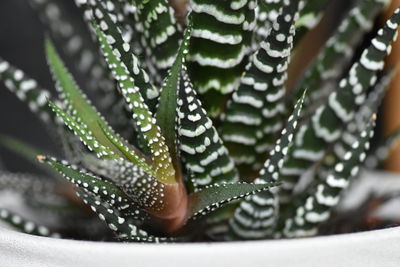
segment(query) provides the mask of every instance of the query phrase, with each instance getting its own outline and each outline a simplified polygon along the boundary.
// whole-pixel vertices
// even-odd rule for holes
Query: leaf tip
[[[41,163],[44,163],[46,159],[46,156],[42,155],[38,155],[36,156],[37,160]]]

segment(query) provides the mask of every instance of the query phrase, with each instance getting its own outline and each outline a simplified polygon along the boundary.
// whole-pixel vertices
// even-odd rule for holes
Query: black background
[[[44,55],[44,31],[38,16],[30,6],[28,0],[0,0],[0,56],[14,65],[21,69],[27,74],[38,81],[44,87],[50,90],[54,90],[53,84]],[[42,150],[51,152],[56,150],[46,132],[42,123],[29,110],[26,105],[19,100],[0,83],[0,134],[10,135],[33,144]],[[21,158],[0,147],[0,156],[6,164],[7,168],[13,171],[34,171],[35,167],[26,162],[21,162]],[[64,4],[68,7],[73,8],[73,1],[67,0]]]

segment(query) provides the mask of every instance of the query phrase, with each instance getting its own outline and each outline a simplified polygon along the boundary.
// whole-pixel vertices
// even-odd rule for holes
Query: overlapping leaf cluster
[[[376,113],[391,75],[383,71],[385,57],[390,51],[400,20],[399,8],[386,22],[357,58],[357,47],[386,3],[381,0],[356,1],[325,46],[294,88],[286,88],[290,59],[300,38],[318,23],[324,11],[329,10],[329,1],[277,0],[234,0],[230,1],[192,0],[186,19],[181,24],[168,0],[75,0],[82,11],[89,31],[79,31],[64,13],[60,2],[51,0],[31,0],[49,29],[49,34],[53,41],[67,43],[62,53],[69,55],[88,80],[84,86],[91,90],[100,112],[75,81],[49,38],[45,43],[47,59],[58,93],[53,95],[19,69],[0,58],[0,79],[48,125],[53,127],[51,133],[62,149],[60,159],[47,155],[37,155],[39,162],[49,166],[44,178],[14,174],[4,171],[0,175],[0,184],[23,195],[32,208],[44,211],[65,224],[48,227],[39,226],[5,209],[0,209],[0,219],[25,232],[46,236],[55,235],[54,230],[65,236],[81,236],[85,238],[108,239],[109,235],[84,207],[90,207],[119,240],[134,242],[175,242],[191,240],[232,240],[306,236],[317,234],[319,225],[327,220],[340,199],[341,193],[357,175],[366,157],[374,130]],[[2,143],[28,157],[39,153],[18,141],[4,137]],[[299,192],[294,190],[303,175],[311,168],[310,183]],[[384,145],[390,148],[392,140]]]

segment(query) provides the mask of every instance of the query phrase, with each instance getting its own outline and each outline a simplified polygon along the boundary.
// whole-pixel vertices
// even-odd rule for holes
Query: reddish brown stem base
[[[189,204],[189,198],[185,187],[183,183],[178,183],[174,184],[165,185],[164,192],[165,196],[163,200],[165,204],[161,210],[155,211],[150,211],[150,214],[154,216],[154,221],[159,227],[162,231],[172,235],[182,228],[186,222],[188,218]]]

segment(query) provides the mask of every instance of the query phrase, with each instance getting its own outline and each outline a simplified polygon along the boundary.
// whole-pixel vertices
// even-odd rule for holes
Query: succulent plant
[[[31,208],[54,219],[56,223],[48,228],[32,222],[4,208],[0,208],[0,219],[25,232],[38,235],[135,242],[163,242],[259,239],[316,235],[321,224],[328,221],[339,201],[342,193],[363,167],[374,131],[376,113],[392,73],[383,69],[385,56],[389,53],[400,22],[400,9],[396,10],[365,48],[358,46],[373,26],[373,22],[388,1],[382,0],[356,1],[294,88],[287,88],[288,68],[292,53],[306,32],[317,25],[329,1],[313,0],[233,0],[229,1],[191,0],[184,18],[176,16],[173,1],[161,0],[76,0],[76,4],[83,12],[89,31],[82,30],[65,14],[59,1],[45,0],[30,0],[50,32],[45,44],[47,59],[58,94],[42,88],[21,70],[0,58],[0,80],[51,128],[50,132],[61,149],[59,158],[43,154],[19,141],[8,137],[1,138],[3,144],[27,157],[37,156],[38,161],[46,166],[43,177],[2,171],[0,177],[1,189],[10,189],[23,195]],[[63,50],[86,80],[81,84],[87,91],[82,91],[66,67],[50,38],[59,43],[64,43]],[[397,131],[380,149],[387,149],[398,136]],[[367,161],[370,167],[378,161],[371,153]],[[297,188],[302,179],[308,179],[306,186]],[[95,213],[106,225],[93,218]],[[90,101],[85,93],[94,96]]]

